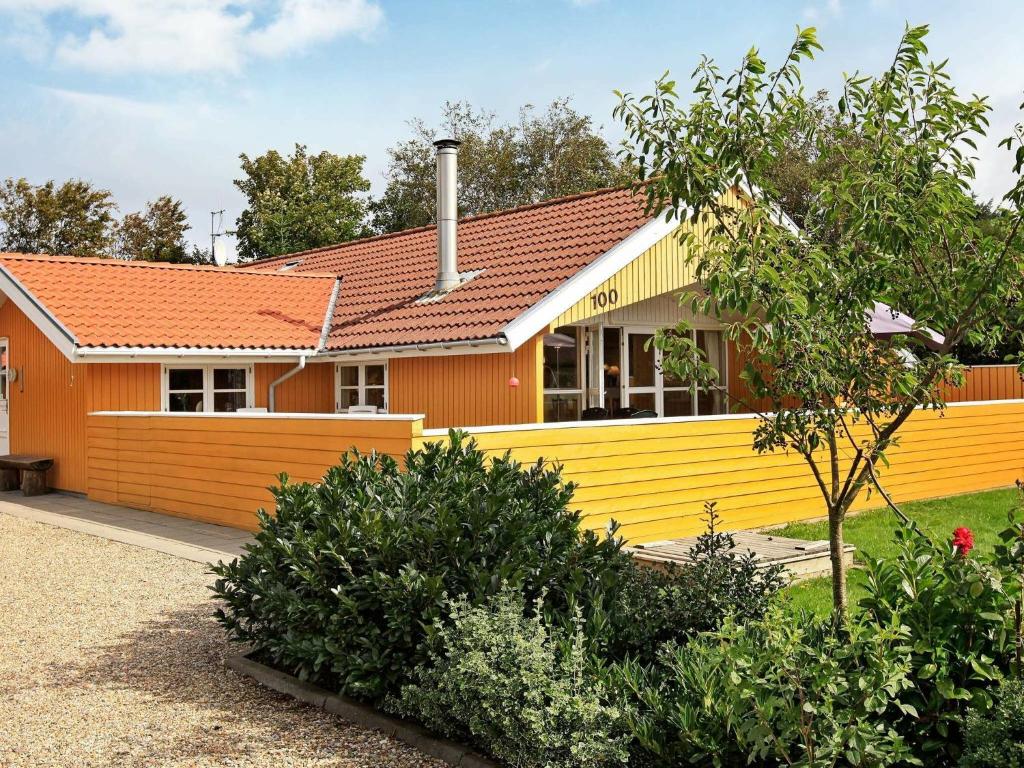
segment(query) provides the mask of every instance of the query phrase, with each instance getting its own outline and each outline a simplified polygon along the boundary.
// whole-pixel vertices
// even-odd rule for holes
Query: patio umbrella
[[[547,333],[543,339],[543,345],[547,347],[558,348],[572,348],[576,346],[576,340],[572,337],[566,334],[556,333]]]
[[[898,335],[912,336],[918,339],[929,349],[936,350],[945,342],[945,337],[929,328],[915,328],[915,321],[910,316],[890,308],[887,304],[875,301],[873,310],[868,312],[870,331],[875,337],[886,340]]]

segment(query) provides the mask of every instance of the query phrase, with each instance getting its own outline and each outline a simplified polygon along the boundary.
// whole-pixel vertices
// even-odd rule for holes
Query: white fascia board
[[[678,216],[662,212],[560,285],[525,312],[505,326],[503,333],[508,340],[509,352],[516,349],[595,289],[676,229],[683,222]]]
[[[278,361],[291,361],[303,356],[311,359],[317,351],[313,348],[304,349],[256,348],[227,348],[205,347],[188,348],[168,347],[79,347],[71,359],[75,362],[87,363],[138,362],[157,362],[178,363],[183,361],[210,362],[226,361],[239,362],[258,362],[270,359]]]
[[[755,184],[750,184],[747,189],[740,188],[741,193],[746,193],[752,200],[758,195],[766,204],[772,214],[777,218],[777,222],[792,234],[797,236],[801,236],[802,232],[799,226],[793,220],[781,207],[778,203],[768,200],[767,196],[761,188]]]
[[[25,286],[21,284],[5,266],[0,265],[0,289],[57,348],[68,360],[74,361],[76,348],[76,339],[73,333],[54,316],[45,307]]]
[[[511,352],[510,346],[504,336],[479,340],[459,340],[448,342],[433,342],[424,344],[402,345],[385,347],[326,350],[317,354],[316,359],[342,363],[378,360],[385,358],[402,358],[448,356],[493,353]]]
[[[425,418],[424,414],[337,414],[315,413],[271,412],[242,413],[238,412],[180,412],[158,411],[92,411],[87,415],[94,416],[133,417],[184,419],[300,420],[389,422],[414,422]]]

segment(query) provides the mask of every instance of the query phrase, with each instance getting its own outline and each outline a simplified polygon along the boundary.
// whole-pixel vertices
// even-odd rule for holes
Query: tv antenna
[[[211,226],[210,230],[211,244],[211,256],[217,266],[223,266],[227,263],[228,253],[227,244],[223,241],[217,239],[226,236],[234,236],[237,232],[223,229],[223,220],[225,209],[210,212],[211,218]]]

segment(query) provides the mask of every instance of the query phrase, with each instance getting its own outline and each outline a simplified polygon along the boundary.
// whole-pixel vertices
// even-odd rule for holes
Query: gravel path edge
[[[239,654],[228,657],[224,662],[229,669],[252,678],[264,686],[331,713],[360,726],[378,731],[458,768],[500,768],[500,764],[475,752],[469,747],[435,735],[418,725],[383,713],[373,707],[344,696],[338,695],[292,676],[252,660],[246,655]]]

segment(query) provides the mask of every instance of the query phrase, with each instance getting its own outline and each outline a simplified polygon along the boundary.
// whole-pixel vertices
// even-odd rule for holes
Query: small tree
[[[95,188],[88,181],[73,179],[58,185],[52,180],[35,187],[23,178],[17,179],[7,178],[0,186],[0,250],[56,255],[107,256],[114,240],[116,206],[109,191]]]
[[[238,254],[242,261],[300,251],[347,241],[363,235],[367,201],[365,195],[370,185],[363,175],[364,157],[359,155],[340,156],[326,151],[311,156],[304,145],[296,144],[294,154],[284,157],[274,149],[252,159],[243,153],[240,157],[244,178],[235,180],[236,187],[246,196],[247,206],[237,220]]]
[[[381,197],[371,203],[373,229],[383,233],[432,224],[436,208],[435,150],[431,142],[442,136],[453,136],[463,141],[459,154],[459,213],[463,217],[630,182],[631,172],[619,163],[613,150],[599,134],[590,117],[574,110],[568,97],[554,100],[541,114],[528,104],[520,109],[518,123],[496,123],[494,115],[463,102],[445,103],[440,126],[434,127],[419,119],[410,121],[412,137],[388,149],[387,185]]]
[[[181,202],[166,195],[146,204],[145,211],[129,213],[123,219],[117,231],[117,257],[125,259],[182,263],[192,263],[194,259],[185,240],[185,234],[190,228],[185,210]]]
[[[848,603],[842,551],[844,518],[864,488],[872,483],[890,501],[878,481],[878,469],[907,419],[917,407],[943,408],[941,383],[962,381],[962,366],[950,352],[963,341],[993,348],[1007,334],[1004,318],[1020,300],[1022,285],[1021,203],[1024,199],[1022,127],[1001,144],[1012,151],[1015,183],[1002,200],[1003,228],[981,228],[969,188],[975,174],[973,148],[986,129],[989,107],[985,97],[959,98],[943,65],[925,63],[927,27],[906,28],[891,66],[878,77],[847,76],[830,141],[816,140],[817,156],[841,170],[814,180],[802,231],[779,214],[773,173],[792,136],[813,131],[814,105],[800,85],[800,64],[820,47],[813,29],[800,30],[782,66],[771,72],[754,48],[745,55],[738,69],[727,76],[705,57],[694,72],[693,102],[683,107],[667,75],[657,82],[655,93],[638,99],[621,93],[617,111],[633,144],[624,153],[637,167],[649,208],[707,224],[708,237],[688,239],[702,293],[689,295],[692,309],[716,316],[745,359],[741,374],[752,395],[744,403],[760,416],[753,441],[757,451],[796,450],[806,461],[824,500],[829,519],[834,607],[838,621],[844,621]],[[668,371],[706,385],[718,375],[685,334],[666,331],[657,335]],[[868,317],[880,301],[916,319],[913,327],[885,338],[872,333]],[[724,194],[739,189],[745,202],[729,206]]]

